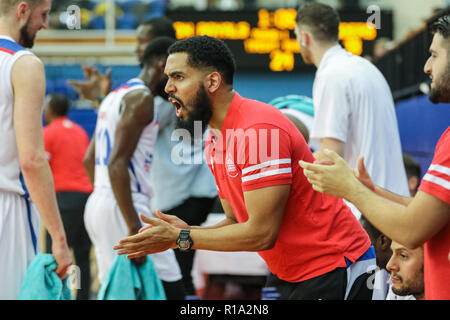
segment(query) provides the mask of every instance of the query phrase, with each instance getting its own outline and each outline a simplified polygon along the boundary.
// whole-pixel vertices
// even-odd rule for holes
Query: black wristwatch
[[[190,230],[188,229],[182,229],[180,232],[180,233],[176,242],[180,251],[185,252],[191,249],[192,245],[193,245],[193,241],[190,236]]]

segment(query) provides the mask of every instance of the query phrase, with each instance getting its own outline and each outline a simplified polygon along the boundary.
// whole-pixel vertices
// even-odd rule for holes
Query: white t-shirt
[[[409,192],[406,174],[403,162],[401,146],[394,104],[390,89],[385,79],[379,70],[367,60],[347,52],[338,44],[326,52],[318,68],[313,87],[314,121],[310,140],[318,142],[323,138],[332,138],[345,142],[344,158],[352,168],[357,168],[357,161],[360,156],[365,156],[365,165],[375,184],[394,193],[405,196],[409,196]],[[361,214],[354,206],[349,205],[358,219]]]

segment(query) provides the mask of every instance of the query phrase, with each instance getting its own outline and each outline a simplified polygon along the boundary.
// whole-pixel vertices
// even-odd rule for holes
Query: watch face
[[[188,249],[190,248],[190,244],[188,240],[182,240],[184,241],[180,241],[178,246],[179,246],[180,249]]]
[[[192,240],[189,235],[190,231],[188,230],[182,230],[180,233],[177,243],[178,247],[181,251],[186,251],[190,249],[192,245]]]

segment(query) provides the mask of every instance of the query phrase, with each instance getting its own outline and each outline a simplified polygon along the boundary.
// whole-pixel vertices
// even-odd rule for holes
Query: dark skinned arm
[[[90,143],[83,160],[83,165],[86,173],[92,185],[94,185],[95,177],[95,131],[94,134],[92,138]]]
[[[115,141],[111,153],[108,166],[109,175],[113,192],[125,221],[129,230],[129,236],[138,233],[140,226],[140,222],[132,201],[132,196],[130,182],[130,177],[128,167],[132,156],[135,150],[143,130],[153,119],[153,97],[147,92],[143,90],[136,90],[126,95],[123,100],[123,112],[115,133]]]

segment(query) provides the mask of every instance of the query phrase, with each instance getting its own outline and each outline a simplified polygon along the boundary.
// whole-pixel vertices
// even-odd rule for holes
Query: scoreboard
[[[235,56],[238,70],[243,70],[282,72],[303,71],[307,67],[303,62],[300,56],[300,50],[294,34],[295,22],[297,10],[290,8],[283,8],[272,10],[264,9],[249,11],[219,11],[169,10],[166,15],[174,22],[177,38],[182,39],[198,35],[206,35],[224,40],[230,48]],[[378,30],[374,24],[368,22],[370,14],[362,11],[344,11],[339,13],[341,18],[340,31],[340,41],[347,51],[357,55],[366,55],[372,52],[374,41],[381,37],[392,38],[393,32],[392,11],[380,11],[381,24]]]

